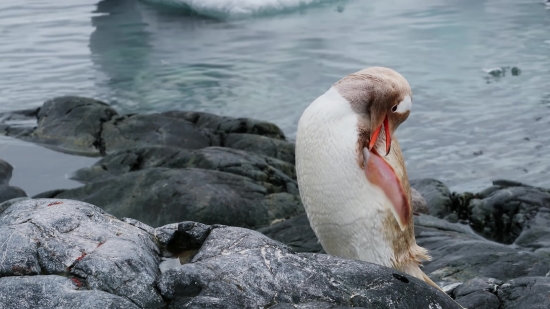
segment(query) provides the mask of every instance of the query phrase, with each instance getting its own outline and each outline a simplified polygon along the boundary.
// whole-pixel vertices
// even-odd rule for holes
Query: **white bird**
[[[421,262],[430,259],[427,250],[416,244],[412,211],[411,191],[404,161],[398,142],[394,135],[395,130],[409,116],[412,105],[412,91],[406,79],[398,73],[388,68],[372,67],[344,77],[308,106],[299,120],[296,144],[296,167],[300,194],[312,227],[327,254],[369,262],[393,268],[411,275],[439,288],[420,268]]]

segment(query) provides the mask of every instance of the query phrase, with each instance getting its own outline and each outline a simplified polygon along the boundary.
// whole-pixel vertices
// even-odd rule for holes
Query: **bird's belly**
[[[336,192],[326,189],[322,191],[305,193],[310,197],[307,208],[307,212],[311,225],[327,254],[365,261],[391,267],[391,261],[394,255],[391,245],[391,241],[388,237],[387,228],[384,224],[392,214],[384,203],[387,203],[387,198],[378,194],[356,194],[354,197],[352,193]]]

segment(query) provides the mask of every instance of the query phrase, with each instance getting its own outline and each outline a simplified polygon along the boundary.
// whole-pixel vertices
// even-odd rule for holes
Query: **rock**
[[[155,227],[178,221],[196,221],[209,224],[214,223],[256,228],[268,225],[274,220],[290,217],[303,212],[303,208],[297,196],[282,191],[273,186],[266,186],[249,178],[228,173],[211,170],[190,168],[180,169],[150,168],[144,170],[128,173],[115,178],[64,191],[55,197],[84,201],[98,206],[118,217],[130,217]]]
[[[227,134],[232,133],[245,133],[266,136],[272,138],[285,140],[285,136],[281,129],[277,126],[275,124],[264,121],[247,118],[236,118],[220,116],[203,112],[177,111],[170,111],[162,113],[162,115],[174,118],[186,120],[202,128],[206,128],[218,132],[222,132]]]
[[[535,254],[523,248],[504,245],[489,241],[475,233],[469,226],[456,223],[452,223],[430,216],[422,215],[415,217],[415,232],[417,243],[421,246],[426,248],[433,257],[432,262],[425,262],[423,270],[435,281],[463,282],[478,277],[486,277],[506,281],[514,278],[530,276],[545,276],[550,269],[550,258]]]
[[[15,300],[29,297],[29,301],[36,297],[47,300],[49,291],[43,290],[44,286],[41,282],[48,281],[52,288],[51,295],[57,293],[61,298],[51,298],[51,302],[59,301],[62,306],[64,299],[81,299],[84,305],[95,297],[105,304],[112,302],[113,309],[126,304],[125,298],[141,308],[159,308],[166,305],[157,291],[155,281],[159,274],[159,250],[154,241],[154,237],[141,229],[120,221],[92,205],[76,201],[57,199],[27,199],[13,204],[0,214],[0,247],[3,257],[0,261],[0,276],[29,276],[17,280],[2,278],[6,284],[1,284],[0,293]],[[102,291],[107,293],[77,293],[69,289],[68,285],[72,281],[78,288]],[[27,288],[24,295],[10,292],[18,286]],[[36,308],[30,303],[28,308]],[[52,308],[47,305],[40,308]],[[70,277],[68,279],[57,276]]]
[[[23,197],[27,197],[27,195],[21,188],[13,186],[9,186],[9,182],[12,176],[13,167],[7,162],[1,159],[0,160],[0,203],[16,198]]]
[[[267,227],[259,229],[258,231],[271,238],[287,245],[295,251],[300,252],[325,253],[323,249],[311,227],[306,214],[304,213],[290,219],[282,221]]]
[[[119,116],[116,111],[104,103],[93,99],[71,96],[55,98],[46,102],[41,108],[4,113],[0,113],[0,134],[11,136],[42,144],[54,150],[80,155],[93,156],[102,156],[123,150],[149,146],[163,146],[190,149],[199,149],[211,146],[221,146],[249,151],[257,154],[270,156],[294,164],[294,144],[286,141],[282,130],[272,123],[246,118],[233,118],[198,112],[174,111],[152,114],[131,114]]]
[[[7,162],[1,159],[0,160],[0,186],[5,186],[9,185],[9,182],[12,176],[13,167]]]
[[[502,243],[509,244],[513,243],[517,245],[535,250],[540,249],[544,251],[550,248],[550,193],[546,190],[511,182],[500,181],[495,182],[493,186],[477,194],[475,198],[469,201],[467,215],[470,225],[479,233],[489,239]]]
[[[39,276],[26,276],[4,277],[0,278],[0,309],[14,308],[23,309],[51,308],[64,309],[102,309],[106,308],[113,309],[136,309],[140,308],[126,298],[96,290],[86,290],[80,288],[78,279],[71,280],[70,278],[53,275],[43,275]]]
[[[426,201],[422,195],[415,189],[411,187],[412,202],[413,212],[416,213],[421,214],[419,213],[425,214],[429,214],[429,209]]]
[[[429,209],[429,214],[437,217],[442,218],[448,215],[452,212],[452,205],[451,194],[447,186],[441,182],[435,179],[425,178],[427,179],[419,179],[411,180],[410,183],[411,187],[417,190],[424,198],[426,202]]]
[[[228,134],[224,142],[225,147],[244,150],[254,153],[279,159],[295,165],[295,144],[285,141],[258,135],[246,134]]]
[[[522,308],[537,309],[545,309],[550,308],[550,278],[545,276],[546,277],[527,277],[510,280],[501,286],[497,294],[503,305],[498,309],[518,309]]]
[[[27,197],[27,194],[21,188],[13,186],[0,186],[0,203],[16,198],[25,197]]]
[[[168,117],[158,114],[148,114],[146,115],[128,115],[114,118],[104,124],[103,132],[101,134],[106,153],[110,154],[123,149],[131,149],[144,146],[169,146],[190,149],[198,149],[210,146],[216,146],[220,144],[219,137],[209,130],[199,128],[187,121]]]
[[[459,304],[465,308],[488,309],[499,309],[500,301],[496,294],[503,282],[492,278],[474,278],[459,286],[455,289],[453,295]]]
[[[91,167],[82,169],[74,173],[70,178],[85,183],[96,182],[111,179],[126,173],[155,167],[174,168],[197,168],[221,171],[247,177],[261,183],[265,186],[277,188],[273,191],[292,193],[297,195],[298,191],[294,166],[283,161],[234,149],[218,147],[209,147],[198,150],[191,150],[169,147],[140,147],[116,152],[103,158]]]
[[[38,125],[36,129],[29,137],[32,141],[53,146],[55,150],[59,150],[82,155],[100,155],[105,153],[101,135],[103,124],[111,119],[117,112],[106,104],[96,100],[86,98],[70,96],[60,97],[45,102],[38,112]]]
[[[388,304],[392,304],[391,308],[460,308],[447,295],[415,278],[378,265],[328,256],[323,254],[295,253],[288,247],[257,232],[237,227],[196,225],[184,222],[173,234],[171,247],[182,248],[180,254],[185,255],[190,248],[197,248],[189,262],[164,271],[157,284],[164,298],[171,300],[169,308],[262,308],[276,306],[283,308],[294,305],[303,305],[298,308],[334,308],[338,306],[347,306],[371,308],[388,308]],[[167,229],[163,228],[161,233],[165,233]]]

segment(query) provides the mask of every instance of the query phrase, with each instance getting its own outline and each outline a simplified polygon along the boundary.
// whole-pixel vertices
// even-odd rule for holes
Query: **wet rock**
[[[436,282],[440,281],[463,282],[478,277],[484,277],[493,278],[504,281],[519,277],[534,276],[543,276],[550,271],[550,259],[521,248],[496,243],[488,240],[476,234],[469,226],[456,223],[452,223],[430,216],[423,215],[415,217],[415,232],[417,243],[428,250],[433,257],[433,261],[424,263],[424,271]]]
[[[84,305],[88,296],[98,298],[104,303],[113,302],[114,306],[127,304],[126,299],[141,308],[160,308],[165,304],[155,287],[155,282],[160,272],[158,268],[159,252],[152,236],[141,229],[118,220],[92,205],[76,201],[57,199],[28,199],[14,203],[0,214],[0,251],[5,253],[0,263],[0,276],[33,276],[19,279],[0,278],[7,284],[1,284],[0,295],[10,294],[10,287],[27,285],[26,296],[47,299],[49,291],[39,292],[38,288],[42,289],[41,280],[47,280],[52,288],[52,294],[58,293],[60,297],[50,301],[61,301],[81,297]],[[78,288],[102,291],[107,293],[80,294],[70,290],[67,286],[71,281]],[[19,297],[17,293],[4,297]],[[53,276],[43,275],[60,275],[70,279]],[[39,308],[51,308],[47,306]]]
[[[9,182],[12,176],[13,167],[7,162],[1,159],[0,160],[0,186],[10,185],[9,184]]]
[[[496,294],[503,282],[492,278],[474,278],[457,287],[453,293],[457,302],[465,308],[488,309],[499,309],[500,301]]]
[[[40,109],[37,116],[38,120],[38,124],[36,130],[28,137],[33,141],[54,146],[56,150],[64,151],[84,155],[100,155],[104,153],[104,147],[102,143],[101,134],[103,124],[118,113],[106,104],[96,100],[86,98],[70,96],[60,97],[47,101]]]
[[[279,159],[295,165],[295,144],[283,140],[275,139],[263,136],[250,134],[228,134],[224,142],[224,146],[226,147],[243,150],[262,155]]]
[[[198,150],[192,150],[170,147],[142,147],[120,151],[106,156],[91,167],[82,169],[74,173],[70,178],[86,183],[108,180],[126,173],[155,167],[174,168],[197,168],[221,171],[247,177],[280,192],[286,192],[297,195],[298,191],[294,166],[283,161],[234,149],[218,147],[210,147]]]
[[[27,195],[24,190],[18,187],[12,186],[0,186],[0,203],[16,198],[23,197],[27,197]]]
[[[421,214],[419,213],[425,214],[429,214],[429,209],[426,201],[422,195],[415,189],[411,187],[412,202],[413,212],[416,213]]]
[[[271,238],[281,242],[287,245],[295,251],[300,252],[325,253],[323,249],[311,227],[306,214],[304,213],[290,219],[279,222],[267,227],[259,229],[258,231]]]
[[[517,309],[521,308],[538,309],[543,309],[550,308],[550,278],[545,276],[546,277],[527,277],[510,280],[501,286],[497,294],[503,305],[498,309]]]
[[[115,178],[64,191],[54,197],[79,200],[97,205],[117,217],[131,217],[152,226],[159,226],[178,221],[196,221],[209,224],[215,223],[254,228],[269,225],[273,220],[290,217],[303,212],[303,208],[297,196],[253,180],[247,177],[212,170],[189,168],[182,169],[150,168],[144,170],[128,173]]]
[[[199,128],[187,121],[168,117],[158,114],[147,114],[145,115],[129,115],[113,118],[112,120],[105,123],[101,135],[104,145],[106,153],[110,154],[119,150],[128,149],[145,146],[169,146],[190,149],[198,149],[210,146],[216,146],[220,144],[219,138],[220,137],[208,130]]]
[[[140,308],[127,299],[101,291],[81,289],[79,286],[78,279],[52,275],[46,275],[42,276],[24,276],[6,277],[0,278],[0,308],[5,309],[11,308],[26,309],[47,308],[70,309],[76,308],[83,309],[127,309]]]
[[[425,200],[427,204],[429,210],[429,214],[437,217],[442,218],[452,213],[452,205],[451,194],[447,186],[440,181],[435,179],[425,178],[427,179],[419,179],[411,180],[410,183],[411,187],[417,190],[422,196]]]
[[[0,160],[0,203],[16,198],[22,197],[26,197],[28,195],[21,188],[13,186],[9,186],[9,182],[12,176],[13,167],[7,162],[1,159]]]
[[[196,248],[200,243],[200,247],[189,262],[167,270],[162,274],[158,282],[159,289],[164,297],[171,300],[169,308],[262,308],[275,306],[286,308],[291,305],[300,305],[300,308],[333,308],[339,306],[345,306],[376,308],[388,308],[389,302],[396,308],[459,308],[447,295],[412,277],[378,265],[328,256],[323,254],[295,253],[288,247],[257,232],[236,227],[212,226],[208,230],[203,226],[188,226],[187,230],[179,228],[180,237],[173,237],[173,247]]]
[[[228,117],[202,112],[180,111],[169,111],[162,113],[162,115],[174,118],[186,120],[202,128],[206,128],[218,132],[222,132],[227,134],[232,133],[245,133],[265,136],[277,139],[285,140],[285,135],[279,127],[272,123],[264,121],[247,118],[236,118]]]
[[[126,149],[149,146],[164,146],[188,149],[199,149],[211,146],[222,146],[250,151],[257,154],[270,156],[290,163],[294,163],[294,144],[286,142],[282,130],[272,123],[246,118],[232,118],[197,112],[174,111],[152,114],[131,114],[119,116],[116,111],[104,103],[93,99],[71,96],[64,96],[47,101],[42,107],[37,109],[0,113],[0,134],[11,136],[42,144],[54,150],[89,156],[102,156]]]

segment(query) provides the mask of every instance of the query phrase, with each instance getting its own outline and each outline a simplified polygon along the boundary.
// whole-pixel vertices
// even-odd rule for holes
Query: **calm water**
[[[2,0],[0,7],[0,111],[33,107],[54,96],[70,94],[94,97],[107,101],[122,112],[147,112],[177,109],[208,111],[223,115],[252,117],[272,121],[281,126],[290,138],[294,138],[297,122],[304,108],[343,76],[369,66],[380,65],[394,68],[405,76],[413,88],[414,98],[412,115],[398,131],[411,178],[434,177],[442,180],[456,190],[475,190],[488,185],[492,179],[508,178],[550,188],[550,12],[541,1],[499,0],[444,0],[410,1],[369,0],[325,1],[284,12],[218,19],[201,17],[183,10],[131,0],[73,0],[69,2],[46,0]],[[492,77],[483,70],[501,66],[517,66],[522,70],[519,76]],[[201,10],[219,16],[226,13],[225,0],[204,1]],[[260,1],[243,1],[246,6]],[[286,4],[300,1],[284,0]]]

